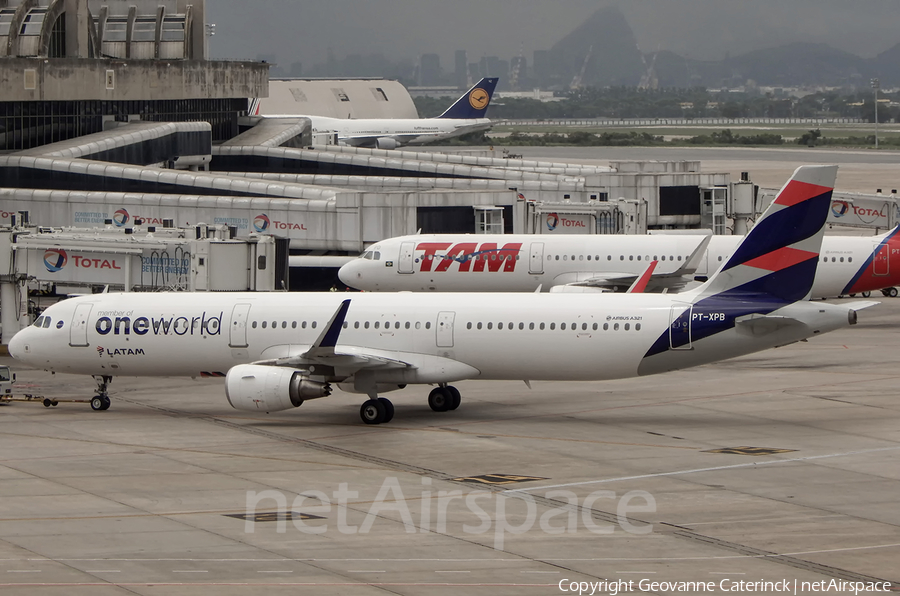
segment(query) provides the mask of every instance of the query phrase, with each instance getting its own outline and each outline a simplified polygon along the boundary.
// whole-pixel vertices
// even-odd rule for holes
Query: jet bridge
[[[271,291],[288,289],[288,241],[263,234],[252,234],[246,239],[236,240],[234,227],[200,224],[187,228],[176,228],[168,221],[162,227],[139,224],[125,228],[116,228],[110,219],[105,228],[86,229],[37,227],[29,225],[27,211],[17,214],[18,223],[0,228],[0,271],[8,272],[0,276],[0,317],[3,345],[21,328],[30,324],[33,313],[29,312],[29,290],[43,290],[58,294],[88,294],[98,291]]]

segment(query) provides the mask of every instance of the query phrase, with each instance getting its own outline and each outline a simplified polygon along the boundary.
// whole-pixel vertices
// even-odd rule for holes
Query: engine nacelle
[[[376,141],[376,148],[384,150],[392,150],[397,148],[400,144],[397,140],[391,137],[379,137]]]
[[[311,380],[302,372],[294,369],[273,366],[251,365],[238,365],[231,368],[226,375],[225,387],[227,399],[232,407],[239,410],[268,412],[284,410],[300,406],[305,400],[326,397],[331,394],[331,384]]]

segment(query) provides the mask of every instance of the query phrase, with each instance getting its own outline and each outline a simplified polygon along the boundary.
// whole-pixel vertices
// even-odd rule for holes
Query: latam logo
[[[458,272],[482,272],[486,270],[490,272],[495,272],[499,271],[514,272],[521,251],[522,243],[509,243],[500,248],[494,243],[484,243],[466,242],[457,244],[438,242],[423,242],[416,245],[416,251],[422,251],[423,255],[415,260],[420,264],[420,272],[441,272],[448,271],[453,264],[458,263]]]
[[[60,271],[66,266],[68,259],[67,252],[63,249],[47,249],[44,254],[43,261],[46,268],[49,272],[54,273]]]
[[[587,227],[584,221],[575,219],[566,218],[565,216],[561,217],[556,213],[551,213],[547,215],[546,224],[549,231],[554,231],[557,227],[570,228],[585,228]]]
[[[265,232],[270,228],[277,230],[285,230],[306,231],[305,225],[288,222],[284,222],[270,219],[266,214],[258,214],[253,220],[253,227],[256,232],[261,233]]]
[[[114,213],[112,218],[113,222],[116,227],[121,227],[125,226],[128,222],[130,218],[129,214],[126,209],[123,208],[118,210]]]

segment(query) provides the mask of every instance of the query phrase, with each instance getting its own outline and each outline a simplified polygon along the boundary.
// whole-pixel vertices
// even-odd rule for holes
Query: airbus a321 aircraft
[[[311,120],[313,133],[325,132],[337,134],[339,144],[360,147],[391,150],[404,145],[419,145],[489,129],[494,123],[485,116],[499,78],[483,78],[437,118],[407,119],[372,118],[368,119],[344,119],[310,115],[301,116]],[[248,112],[252,115],[259,115],[259,99],[254,99]]]
[[[680,294],[556,294],[552,293],[462,294],[363,293],[350,298],[338,293],[108,293],[68,299],[47,308],[34,324],[16,334],[9,344],[10,354],[26,364],[58,372],[94,375],[100,389],[91,406],[101,410],[109,407],[108,384],[114,376],[161,376],[224,377],[227,399],[234,408],[258,412],[282,411],[331,394],[331,385],[368,395],[359,412],[365,424],[385,423],[393,418],[394,406],[379,394],[414,384],[434,384],[427,401],[435,411],[455,410],[460,404],[460,394],[450,383],[465,379],[530,380],[602,380],[653,374],[700,365],[791,343],[856,323],[856,311],[877,303],[809,303],[837,166],[805,166],[798,169],[748,236],[744,238],[723,267],[699,288]]]
[[[338,278],[347,286],[366,291],[412,291],[463,292],[534,291],[539,287],[544,291],[625,290],[654,261],[659,261],[647,289],[651,291],[680,290],[695,277],[702,279],[713,273],[735,251],[741,236],[681,235],[462,235],[442,234],[401,236],[377,242],[360,256],[341,267]],[[900,277],[900,231],[900,226],[884,234],[872,237],[825,236],[820,261],[812,291],[813,299],[884,290],[886,295],[896,296]]]

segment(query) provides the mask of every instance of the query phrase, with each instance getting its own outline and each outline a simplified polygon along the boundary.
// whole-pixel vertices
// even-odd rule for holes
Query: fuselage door
[[[69,345],[73,347],[82,347],[89,346],[87,335],[88,323],[90,312],[94,303],[84,303],[78,305],[74,311],[72,323],[70,327],[70,341]]]
[[[889,261],[890,247],[886,240],[876,245],[873,257],[872,266],[873,275],[880,276],[885,276],[889,274]]]
[[[674,350],[688,350],[692,349],[691,336],[691,327],[692,305],[688,303],[674,303],[670,308],[670,325],[669,330],[670,348]]]
[[[436,343],[437,347],[441,347],[448,348],[453,347],[454,343],[453,336],[453,328],[455,316],[455,312],[447,311],[443,311],[438,314],[436,330]]]
[[[544,270],[543,265],[544,243],[540,242],[532,242],[530,246],[529,269],[529,274],[542,274]]]
[[[234,306],[231,317],[229,344],[231,348],[241,348],[248,347],[247,332],[247,326],[251,304],[243,303],[239,303]]]
[[[398,272],[402,274],[410,274],[414,272],[414,258],[416,242],[402,242],[400,248],[399,257]]]

